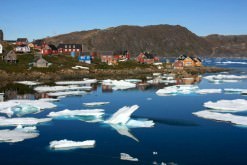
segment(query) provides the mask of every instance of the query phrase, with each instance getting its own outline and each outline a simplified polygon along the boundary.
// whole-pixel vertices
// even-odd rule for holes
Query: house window
[[[69,48],[71,48],[71,45],[69,45]]]
[[[66,50],[67,49],[67,45],[65,45]]]
[[[75,49],[75,45],[73,45],[74,50]]]
[[[71,49],[68,50],[71,51]]]

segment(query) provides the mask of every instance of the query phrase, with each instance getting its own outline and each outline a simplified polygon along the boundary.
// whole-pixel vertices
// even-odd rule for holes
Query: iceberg
[[[204,106],[211,109],[223,111],[228,111],[232,112],[245,111],[247,110],[247,100],[241,99],[236,99],[234,100],[220,100],[216,102],[209,101],[209,102],[204,103]]]
[[[17,81],[14,83],[21,84],[31,86],[33,86],[41,84],[40,82],[32,81]]]
[[[54,140],[56,141],[51,141],[49,146],[50,146],[51,149],[68,150],[68,149],[85,148],[94,148],[96,142],[95,141],[95,140],[78,141],[73,141],[65,139],[63,140],[58,140],[60,141]]]
[[[209,94],[220,93],[223,91],[220,89],[198,89],[200,90],[196,90],[195,93],[202,94]]]
[[[36,125],[40,123],[48,122],[52,120],[51,118],[41,118],[41,119],[29,117],[30,118],[10,118],[0,117],[0,126],[19,126],[17,125],[29,126]]]
[[[88,103],[83,103],[83,105],[91,107],[95,106],[99,106],[108,104],[111,102],[92,102]]]
[[[35,132],[26,131],[28,130],[25,128],[17,128],[12,130],[6,129],[4,130],[0,130],[0,142],[10,142],[12,143],[24,141],[24,140],[29,139],[35,138],[39,136],[39,133]]]
[[[115,90],[123,90],[132,88],[136,88],[136,84],[122,80],[103,80],[102,83],[104,85],[112,86],[112,89]]]
[[[79,81],[64,81],[54,82],[58,85],[79,85],[90,84],[97,83],[97,79],[85,79],[87,80]]]
[[[128,154],[126,153],[120,153],[120,159],[123,160],[134,161],[138,161],[138,158],[134,158]]]
[[[21,116],[27,114],[40,112],[43,109],[48,109],[56,107],[56,105],[52,103],[40,100],[11,100],[4,102],[0,102],[0,113],[2,113],[6,114],[10,117],[15,114]]]
[[[240,116],[234,115],[227,113],[222,113],[214,112],[207,110],[203,110],[205,111],[194,112],[193,114],[199,117],[201,117],[207,119],[215,120],[219,121],[228,122],[233,123],[231,124],[242,125],[247,126],[247,116]]]
[[[68,118],[88,116],[92,116],[96,118],[100,118],[104,113],[104,110],[102,109],[98,109],[82,110],[72,110],[64,109],[66,110],[55,112],[51,112],[46,116],[54,118],[64,117]]]
[[[90,86],[80,86],[70,85],[68,86],[39,86],[34,88],[34,90],[41,93],[42,92],[51,92],[66,91],[81,90],[90,90],[93,88]]]
[[[226,93],[239,93],[237,94],[243,93],[241,92],[246,90],[247,90],[247,89],[233,88],[225,88],[224,91]]]
[[[83,95],[88,94],[84,91],[67,91],[63,92],[59,92],[47,93],[49,96],[54,97],[68,96],[75,95]]]

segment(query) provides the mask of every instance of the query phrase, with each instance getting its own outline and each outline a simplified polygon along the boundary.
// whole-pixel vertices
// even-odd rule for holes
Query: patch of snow
[[[126,153],[120,153],[120,159],[123,160],[134,161],[138,161],[138,158],[134,158],[128,154]]]
[[[82,103],[86,106],[90,106],[89,107],[95,106],[99,106],[108,104],[111,102],[91,102],[89,103]]]
[[[245,116],[240,116],[234,115],[227,113],[219,113],[206,110],[203,111],[195,112],[193,114],[199,117],[201,117],[207,119],[216,120],[218,121],[229,122],[233,124],[239,125],[243,125],[246,126],[247,124],[247,117]]]
[[[36,125],[40,123],[48,122],[52,120],[51,118],[41,118],[41,119],[29,117],[27,118],[10,118],[0,117],[0,126],[19,126],[17,125],[29,126]]]
[[[237,112],[240,111],[246,111],[247,109],[247,100],[241,99],[236,99],[234,100],[220,100],[216,102],[209,101],[209,102],[204,103],[204,106],[211,109],[225,111]]]
[[[102,109],[98,109],[82,110],[72,110],[64,109],[66,110],[55,112],[51,112],[46,116],[54,118],[63,117],[74,117],[79,116],[77,117],[84,116],[93,116],[97,118],[101,117],[104,113],[104,110]]]
[[[50,146],[51,149],[61,149],[59,150],[63,149],[67,150],[68,149],[85,148],[92,148],[94,147],[96,142],[95,141],[95,140],[78,141],[73,141],[65,139],[63,140],[58,140],[60,141],[54,140],[56,141],[51,141],[49,146]]]

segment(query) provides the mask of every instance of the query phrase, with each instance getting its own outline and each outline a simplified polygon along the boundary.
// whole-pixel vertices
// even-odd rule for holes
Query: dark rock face
[[[132,55],[134,56],[138,55],[141,51],[148,51],[152,53],[156,54],[160,56],[177,56],[181,54],[195,55],[200,56],[225,56],[229,55],[234,56],[242,56],[246,55],[247,49],[247,36],[226,36],[212,35],[205,37],[200,37],[190,31],[184,27],[178,25],[174,26],[170,25],[156,25],[140,27],[141,26],[129,26],[126,25],[122,26],[114,27],[101,30],[97,29],[88,31],[75,32],[52,37],[46,39],[47,43],[52,43],[57,45],[60,43],[72,43],[83,44],[83,49],[87,51],[88,50],[99,51],[110,51],[129,50]]]

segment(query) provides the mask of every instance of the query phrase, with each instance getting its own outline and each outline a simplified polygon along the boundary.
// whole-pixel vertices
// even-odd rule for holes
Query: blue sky
[[[164,24],[179,25],[184,26],[196,34],[202,36],[210,34],[223,34],[227,35],[232,34],[247,34],[247,0],[41,0],[2,0],[0,6],[0,29],[4,30],[5,39],[9,40],[18,38],[19,37],[26,37],[30,40],[76,31],[79,31],[93,29],[100,29],[122,25],[137,25],[142,26],[149,25]]]

